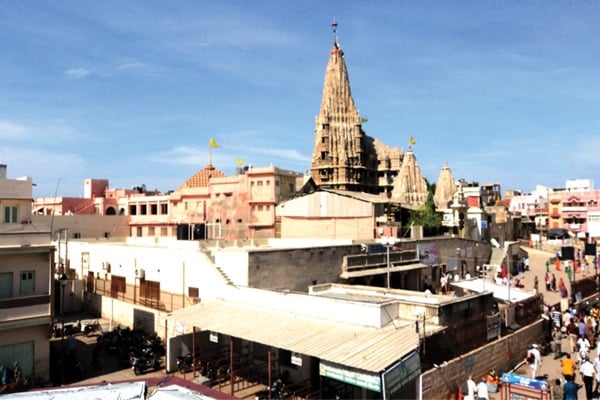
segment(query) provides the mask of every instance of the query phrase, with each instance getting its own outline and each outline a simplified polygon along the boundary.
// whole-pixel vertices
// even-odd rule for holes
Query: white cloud
[[[65,71],[65,75],[71,78],[78,79],[86,76],[90,74],[91,70],[83,68],[73,68]]]
[[[30,129],[26,126],[22,124],[9,121],[5,120],[0,120],[0,139],[9,139],[24,140],[30,137]]]

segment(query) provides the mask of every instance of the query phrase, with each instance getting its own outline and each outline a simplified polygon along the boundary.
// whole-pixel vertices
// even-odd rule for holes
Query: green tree
[[[441,234],[443,232],[442,221],[442,215],[435,210],[435,205],[433,200],[436,187],[436,184],[431,184],[427,181],[428,194],[426,203],[418,210],[411,210],[409,214],[408,223],[412,225],[419,225],[423,226],[423,232],[425,236],[433,236]]]

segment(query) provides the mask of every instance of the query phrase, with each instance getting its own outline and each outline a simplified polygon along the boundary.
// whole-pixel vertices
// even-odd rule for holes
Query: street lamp
[[[382,236],[380,239],[381,244],[385,246],[386,247],[387,259],[387,288],[390,289],[390,258],[389,254],[390,250],[390,247],[394,246],[396,242],[396,238],[391,236]]]

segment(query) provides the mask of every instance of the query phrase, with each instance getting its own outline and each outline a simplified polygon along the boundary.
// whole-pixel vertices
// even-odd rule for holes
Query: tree
[[[435,209],[435,205],[433,200],[436,187],[436,184],[431,184],[427,181],[428,194],[426,203],[419,209],[410,211],[408,221],[412,225],[419,225],[423,226],[423,232],[425,236],[433,236],[441,234],[443,230],[442,227],[442,216]]]

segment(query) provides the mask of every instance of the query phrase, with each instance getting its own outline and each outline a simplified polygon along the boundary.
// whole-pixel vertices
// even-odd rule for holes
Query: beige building
[[[48,226],[32,225],[31,220],[32,188],[32,178],[7,179],[7,165],[0,165],[0,207],[2,214],[0,222],[0,363],[12,369],[17,360],[22,368],[23,377],[39,376],[43,381],[49,380],[49,345],[48,341],[53,315],[53,291],[51,267],[51,261],[53,257],[53,248],[50,244],[50,230]]]
[[[285,202],[277,206],[277,215],[281,222],[281,238],[304,238],[370,240],[377,236],[376,228],[378,222],[386,223],[385,207],[388,201],[385,197],[370,194],[336,190],[323,190]]]

